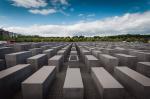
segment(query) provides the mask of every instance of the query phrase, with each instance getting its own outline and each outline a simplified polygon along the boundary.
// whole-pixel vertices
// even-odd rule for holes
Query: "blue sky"
[[[105,35],[126,34],[131,34],[135,33],[142,34],[150,34],[150,28],[146,26],[150,24],[150,0],[0,0],[0,26],[10,31],[19,33],[26,34],[45,36],[70,36],[79,35],[92,36],[97,35],[101,36]]]

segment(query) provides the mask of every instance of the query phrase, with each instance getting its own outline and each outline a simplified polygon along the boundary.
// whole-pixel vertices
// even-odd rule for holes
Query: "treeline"
[[[150,40],[150,35],[143,35],[135,34],[137,35],[126,34],[128,35],[123,35],[111,36],[99,37],[101,36],[87,37],[82,36],[66,37],[47,37],[33,36],[29,36],[19,35],[15,37],[4,37],[0,36],[0,40],[20,42],[84,42],[88,41],[86,42],[91,41],[112,41],[116,42],[119,41],[134,42],[136,41],[141,42],[148,43]]]

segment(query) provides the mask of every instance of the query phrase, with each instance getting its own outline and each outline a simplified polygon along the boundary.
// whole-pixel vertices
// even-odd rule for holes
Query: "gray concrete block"
[[[55,66],[56,66],[57,73],[58,72],[60,72],[61,68],[63,65],[64,59],[63,61],[63,56],[61,55],[56,55],[52,57],[48,60],[48,65]]]
[[[38,70],[40,68],[45,65],[47,65],[48,59],[46,55],[47,54],[38,54],[38,55],[28,58],[27,61],[28,64],[31,64],[32,68],[33,66],[34,71]]]
[[[139,62],[146,62],[150,61],[150,53],[144,52],[135,51],[131,51],[130,54],[130,55],[137,56]]]
[[[9,54],[13,52],[13,48],[11,47],[3,47],[1,48],[0,49],[0,59],[5,59],[5,54]]]
[[[31,48],[39,48],[40,47],[40,43],[32,43],[31,46]]]
[[[63,88],[63,93],[64,99],[83,99],[84,95],[84,88],[82,79],[81,75],[80,70],[79,68],[68,68],[67,71],[65,80]]]
[[[32,70],[32,66],[31,68],[30,64],[20,64],[15,66],[14,66],[4,70],[0,71],[0,99],[11,99],[13,94],[21,88],[21,82],[31,75],[33,71]]]
[[[5,60],[1,59],[0,60],[0,71],[6,68]]]
[[[15,52],[24,51],[29,51],[27,50],[31,49],[31,44],[25,44],[21,43],[23,44],[15,44],[14,47]]]
[[[99,61],[95,56],[91,55],[85,55],[85,64],[87,67],[88,72],[92,71],[91,70],[91,67],[99,67],[100,65]]]
[[[77,55],[77,51],[72,51],[71,50],[70,55]]]
[[[150,62],[138,62],[137,66],[136,71],[150,78]]]
[[[99,58],[100,56],[100,61],[103,66],[104,66],[106,70],[112,74],[114,71],[114,69],[117,65],[118,67],[119,60],[117,58],[110,55],[104,54],[100,54]]]
[[[91,52],[87,50],[81,48],[80,51],[80,55],[83,62],[85,63],[85,55],[91,55]]]
[[[112,74],[110,74],[102,67],[92,67],[91,74],[95,84],[96,84],[98,90],[101,96],[101,99],[124,99],[125,95],[125,91],[123,86],[115,79],[113,78],[114,77],[110,75]]]
[[[78,55],[70,55],[69,58],[68,64],[70,68],[78,68],[80,64],[79,62],[79,58]]]
[[[22,83],[22,89],[23,99],[45,99],[47,95],[48,91],[49,88],[51,84],[56,77],[56,67],[54,66],[45,66],[43,67],[28,78],[23,82]]]
[[[135,56],[133,56],[125,54],[118,54],[114,55],[119,59],[119,66],[128,66],[130,68],[135,70],[136,69],[137,61],[137,57]]]
[[[44,54],[46,54],[48,58],[48,59],[52,57],[53,55],[54,57],[55,51],[54,53],[54,49],[46,49],[48,50],[44,50],[43,53]]]
[[[147,77],[127,67],[116,67],[114,72],[116,77],[120,83],[122,83],[125,88],[131,93],[135,96],[136,96],[137,99],[150,99],[150,78]]]
[[[77,48],[73,47],[72,46],[71,51],[76,51],[76,49]]]
[[[129,53],[127,49],[119,47],[116,47],[115,49],[117,53],[128,54]]]
[[[5,55],[6,63],[7,67],[16,66],[14,65],[20,64],[24,64],[28,62],[26,61],[27,59],[28,58],[32,56],[32,53],[29,51],[21,51],[23,52],[19,52],[8,54]]]
[[[41,46],[42,50],[46,50],[51,48],[53,46],[49,45],[43,45],[45,46]]]
[[[32,56],[38,55],[36,54],[41,54],[42,52],[42,48],[32,48],[34,49],[29,49],[30,52],[31,50]]]
[[[112,56],[116,54],[118,52],[114,49],[107,48],[104,50],[103,51],[104,54],[108,54]]]
[[[92,55],[99,59],[99,54],[102,54],[102,52],[98,50],[93,50],[92,53]]]

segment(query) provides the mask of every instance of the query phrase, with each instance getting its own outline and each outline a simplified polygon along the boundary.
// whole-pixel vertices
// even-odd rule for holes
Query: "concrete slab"
[[[124,99],[125,93],[124,87],[115,79],[114,78],[114,77],[110,75],[112,74],[110,74],[102,67],[92,67],[91,74],[94,81],[96,85],[101,96],[101,99]]]
[[[137,56],[139,62],[146,62],[150,61],[150,53],[144,52],[135,51],[131,51],[130,54],[130,55]]]
[[[114,71],[116,77],[120,82],[121,83],[122,83],[125,88],[131,93],[135,96],[138,98],[136,99],[150,99],[150,94],[149,96],[150,92],[150,78],[147,77],[127,67],[116,67],[115,69],[115,73]]]
[[[5,54],[9,54],[13,52],[13,48],[11,47],[1,47],[0,50],[0,59],[5,59]]]
[[[32,48],[34,49],[29,49],[30,52],[31,50],[32,56],[38,55],[36,54],[41,54],[42,52],[42,48]]]
[[[79,65],[79,59],[78,55],[70,55],[69,58],[68,64],[70,68],[79,68],[80,63]]]
[[[20,64],[24,64],[28,62],[26,61],[27,59],[28,58],[32,56],[32,53],[29,51],[21,51],[23,52],[19,52],[8,54],[5,55],[6,63],[7,67],[16,66],[14,65]]]
[[[5,61],[6,60],[0,59],[0,71],[6,68]]]
[[[83,99],[84,95],[84,88],[81,75],[80,70],[79,68],[68,68],[67,71],[65,80],[63,88],[63,91],[64,99]]]
[[[117,54],[115,55],[119,60],[119,66],[128,66],[130,68],[135,70],[136,69],[137,61],[137,57],[135,56],[124,54]]]
[[[114,71],[114,69],[117,65],[118,67],[119,60],[117,58],[107,54],[101,54],[99,55],[101,64],[103,65],[108,72],[112,74]]]
[[[88,72],[89,72],[91,71],[91,67],[99,67],[100,65],[99,61],[95,56],[91,55],[85,55],[85,63],[87,67]]]
[[[54,53],[54,49],[46,49],[48,50],[44,50],[43,53],[44,54],[46,54],[48,58],[48,59],[52,57],[53,55],[54,57],[55,51]]]
[[[52,57],[48,60],[48,65],[55,66],[56,66],[57,73],[58,72],[60,72],[61,68],[63,65],[64,59],[63,61],[63,56],[61,55],[56,55]]]
[[[49,88],[51,84],[56,77],[56,67],[54,66],[45,66],[43,67],[28,78],[23,82],[22,83],[22,88],[23,98],[26,99],[45,99],[47,95],[48,91]]]
[[[136,71],[150,78],[150,62],[138,62],[137,65]]]
[[[33,71],[32,72],[32,68],[30,64],[20,64],[15,66],[14,66],[4,70],[0,71],[0,99],[8,99],[12,98],[12,95],[21,88],[21,82],[31,75]]]
[[[47,65],[48,59],[46,55],[47,54],[40,54],[36,55],[27,59],[27,63],[30,64],[32,65],[30,66],[32,66],[34,71],[38,70],[40,68],[45,65]]]

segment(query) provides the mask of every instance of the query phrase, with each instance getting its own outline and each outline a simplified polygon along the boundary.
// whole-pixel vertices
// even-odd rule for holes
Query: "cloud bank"
[[[53,24],[47,25],[35,25],[27,27],[10,27],[4,28],[7,30],[12,32],[19,33],[27,35],[32,35],[49,36],[65,36],[63,37],[70,36],[78,36],[82,35],[87,36],[106,36],[111,35],[128,34],[150,34],[150,27],[149,29],[150,23],[150,11],[146,11],[148,12],[140,13],[132,13],[134,14],[127,13],[122,16],[116,16],[107,18],[102,20],[98,20],[90,22],[86,22],[82,21],[71,25],[51,25]]]

